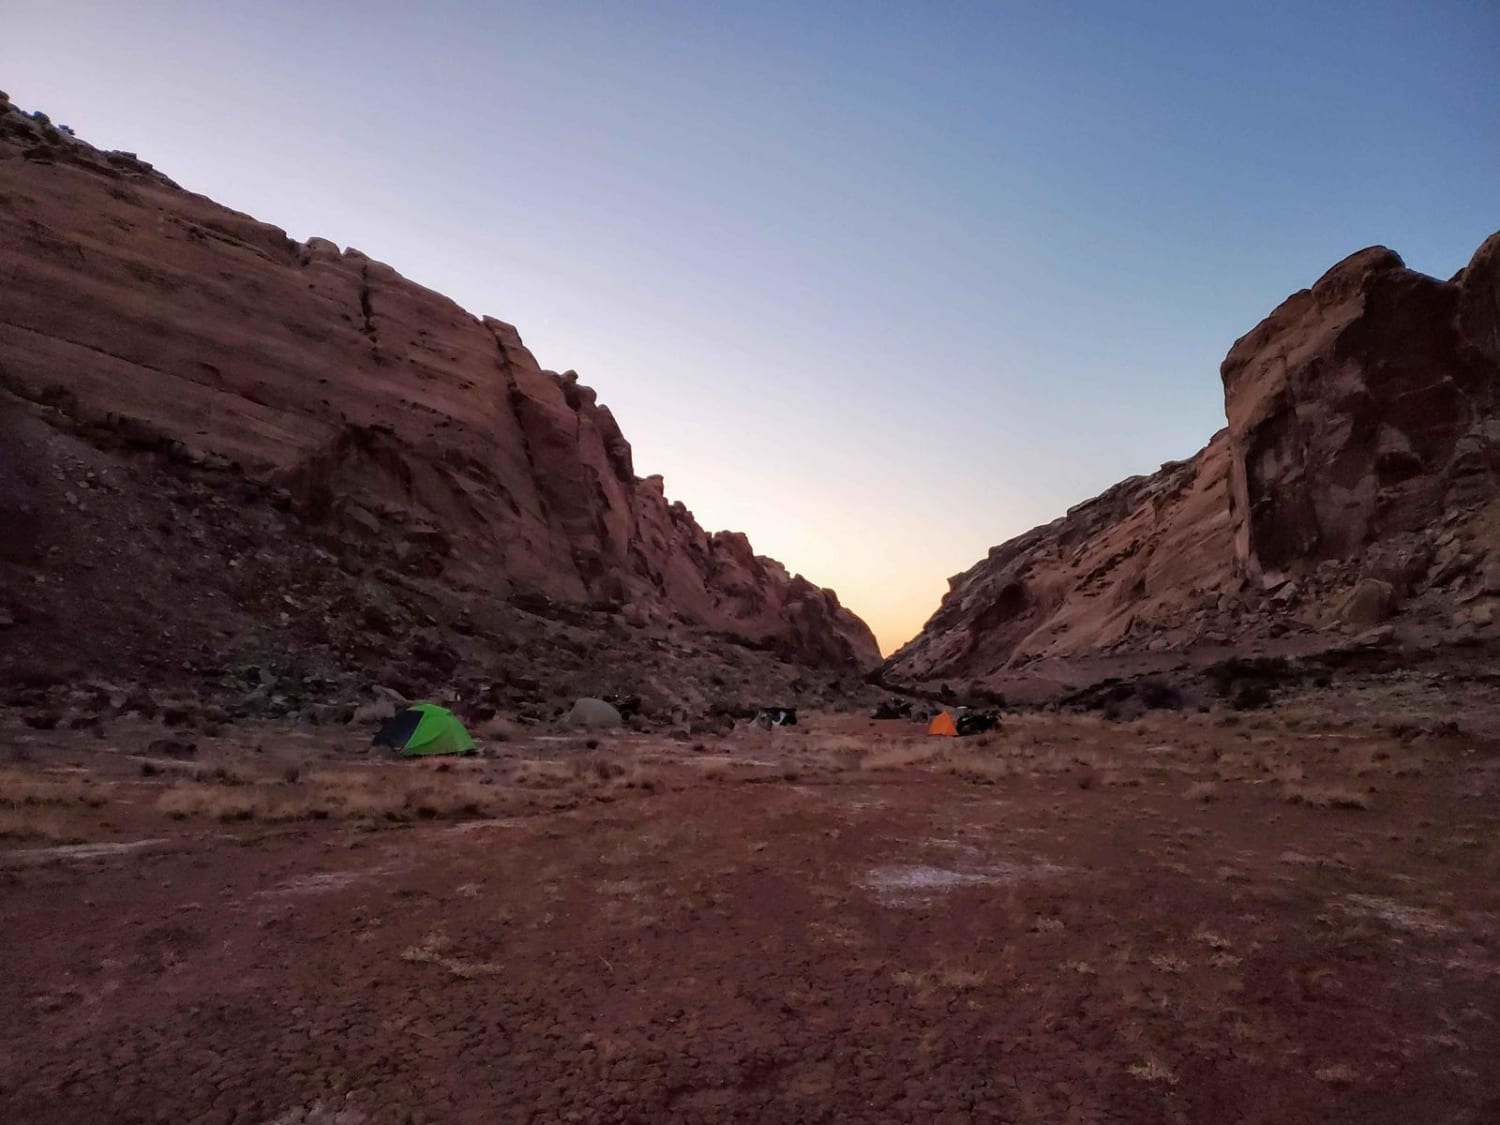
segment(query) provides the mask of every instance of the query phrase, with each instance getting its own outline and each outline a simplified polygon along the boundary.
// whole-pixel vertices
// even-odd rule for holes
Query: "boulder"
[[[566,725],[582,729],[601,729],[619,727],[624,723],[619,711],[615,707],[601,699],[587,697],[578,699],[564,719]]]
[[[397,704],[390,699],[387,698],[364,704],[354,708],[349,720],[352,724],[361,724],[382,723],[394,717],[397,711]]]
[[[1376,648],[1389,646],[1396,641],[1396,632],[1394,627],[1390,625],[1383,625],[1358,634],[1354,639],[1353,646],[1357,648]]]
[[[1485,564],[1481,573],[1479,592],[1485,594],[1500,595],[1500,561],[1492,561]]]
[[[1340,607],[1340,618],[1348,624],[1362,628],[1372,627],[1386,621],[1395,610],[1395,591],[1391,583],[1376,578],[1366,578],[1361,580],[1347,596]]]

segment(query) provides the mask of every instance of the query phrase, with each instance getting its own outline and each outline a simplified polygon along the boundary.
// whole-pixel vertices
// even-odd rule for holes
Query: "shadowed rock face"
[[[952,676],[996,683],[1012,671],[1143,644],[1143,633],[1160,621],[1205,631],[1209,626],[1195,616],[1203,611],[1217,612],[1219,601],[1238,585],[1225,565],[1232,552],[1232,530],[1227,501],[1227,436],[1221,432],[1195,458],[1165,465],[1158,473],[1126,480],[1055,521],[997,547],[970,570],[950,580],[950,591],[921,634],[892,657],[884,669],[890,679],[923,681]]]
[[[1447,283],[1413,272],[1392,251],[1377,247],[1356,253],[1328,271],[1312,288],[1293,295],[1231,349],[1222,366],[1231,445],[1231,504],[1236,526],[1236,557],[1251,578],[1273,581],[1323,559],[1342,559],[1375,539],[1428,526],[1453,503],[1489,495],[1500,437],[1495,396],[1500,359],[1495,346],[1495,303],[1500,284],[1496,261],[1500,238],[1490,239],[1459,277]]]
[[[299,244],[280,230],[185,191],[130,154],[100,152],[0,99],[0,384],[11,393],[137,440],[168,443],[199,462],[229,466],[282,487],[302,513],[352,541],[395,540],[416,565],[495,592],[614,607],[638,620],[676,620],[724,631],[802,662],[838,668],[869,667],[879,660],[873,635],[837,598],[753,552],[743,535],[706,533],[683,505],[666,500],[660,477],[637,478],[630,448],[611,413],[574,374],[543,371],[511,325],[473,315],[359,252],[318,239]]]
[[[1065,681],[1088,677],[1078,669],[1113,660],[1115,672],[1178,659],[1187,651],[1221,655],[1269,644],[1289,651],[1316,650],[1391,618],[1410,637],[1434,642],[1482,640],[1500,619],[1500,567],[1483,565],[1493,551],[1500,562],[1500,414],[1500,234],[1482,244],[1468,267],[1447,283],[1413,272],[1391,251],[1377,246],[1345,258],[1312,287],[1293,295],[1231,349],[1222,366],[1228,426],[1194,457],[1118,485],[1057,520],[993,549],[985,560],[950,581],[950,592],[921,634],[888,660],[883,673],[894,682],[960,678],[998,686],[1020,673]]]

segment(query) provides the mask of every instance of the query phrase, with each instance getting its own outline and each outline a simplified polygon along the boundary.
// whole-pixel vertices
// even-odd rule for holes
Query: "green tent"
[[[474,753],[474,743],[464,726],[452,712],[442,707],[426,703],[418,703],[405,708],[384,724],[374,737],[373,744],[389,746],[401,756],[409,757]]]

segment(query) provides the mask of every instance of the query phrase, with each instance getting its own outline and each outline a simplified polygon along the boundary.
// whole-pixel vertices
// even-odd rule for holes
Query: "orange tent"
[[[927,727],[927,734],[951,737],[956,737],[958,733],[952,715],[946,711],[942,711],[935,716]]]

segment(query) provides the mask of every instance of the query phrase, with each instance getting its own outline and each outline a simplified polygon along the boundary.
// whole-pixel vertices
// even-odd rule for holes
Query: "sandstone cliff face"
[[[516,596],[611,608],[641,622],[674,620],[723,631],[803,662],[837,668],[869,667],[879,660],[873,635],[836,597],[753,552],[743,535],[706,533],[683,506],[666,500],[660,478],[637,478],[631,450],[609,410],[573,374],[544,371],[509,324],[470,314],[361,253],[317,239],[298,244],[281,231],[185,191],[129,154],[100,152],[0,100],[0,385],[25,400],[49,404],[75,420],[174,445],[202,465],[233,468],[281,487],[301,512],[349,542],[395,543],[411,567]]]
[[[1250,576],[1270,583],[1325,559],[1344,558],[1375,540],[1427,527],[1452,504],[1490,497],[1500,437],[1496,398],[1500,356],[1495,346],[1494,310],[1500,283],[1496,262],[1500,238],[1490,239],[1455,281],[1445,283],[1406,269],[1399,255],[1380,247],[1363,250],[1335,266],[1311,288],[1292,296],[1230,350],[1222,366],[1231,441],[1231,508],[1236,522],[1236,557]]]
[[[1390,620],[1404,639],[1430,644],[1484,639],[1500,619],[1500,412],[1500,234],[1485,241],[1467,268],[1447,283],[1413,272],[1391,250],[1370,247],[1337,264],[1311,288],[1293,295],[1232,348],[1222,366],[1228,426],[1194,457],[1118,485],[1059,519],[991,550],[988,558],[950,581],[950,591],[921,634],[886,662],[887,680],[918,683],[950,678],[1004,686],[1022,674],[1075,682],[1103,672],[1165,666],[1189,653],[1211,656],[1266,648],[1295,652],[1330,647]]]
[[[1192,459],[1163,466],[1157,474],[1128,479],[1056,520],[997,547],[970,570],[950,580],[950,592],[919,635],[888,660],[884,671],[890,680],[920,682],[952,677],[997,684],[1014,671],[1140,646],[1169,622],[1200,635],[1213,632],[1221,604],[1236,585],[1224,564],[1231,554],[1233,531],[1227,502],[1228,436],[1222,432]]]

